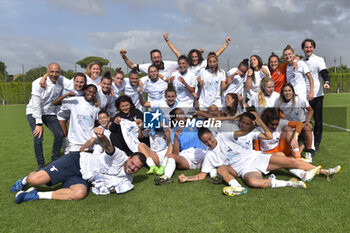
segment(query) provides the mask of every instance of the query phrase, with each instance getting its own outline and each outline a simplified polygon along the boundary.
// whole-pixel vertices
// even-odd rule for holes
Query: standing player
[[[96,62],[92,62],[88,64],[85,74],[87,79],[87,84],[93,84],[96,86],[98,86],[101,80],[102,67],[100,63]]]
[[[247,76],[247,71],[249,67],[248,63],[249,59],[243,59],[245,60],[241,61],[238,67],[230,69],[227,73],[227,76],[225,81],[221,88],[223,92],[222,93],[221,97],[222,101],[222,105],[225,106],[225,96],[229,93],[233,93],[237,94],[240,99],[241,97],[245,95],[244,92],[244,84],[246,80]]]
[[[323,58],[315,55],[313,52],[316,47],[316,42],[312,39],[306,39],[302,42],[301,47],[304,52],[305,56],[302,60],[306,63],[310,70],[313,79],[314,89],[314,98],[310,102],[311,107],[314,109],[314,114],[313,116],[315,121],[314,132],[314,142],[316,151],[319,151],[319,148],[322,138],[323,122],[322,117],[323,105],[323,101],[324,95],[323,88],[326,89],[330,89],[330,77],[327,70],[325,62]],[[324,79],[324,84],[322,89],[322,79]]]
[[[164,100],[164,94],[168,86],[167,82],[163,81],[159,76],[158,71],[156,66],[152,65],[148,67],[148,76],[143,77],[139,80],[143,83],[142,92],[148,93],[147,94],[148,100],[149,102],[154,101]]]
[[[220,108],[222,107],[220,94],[221,90],[221,86],[223,86],[225,82],[225,71],[219,68],[218,58],[214,52],[210,52],[208,55],[207,60],[208,63],[205,69],[201,70],[200,75],[198,78],[198,89],[200,89],[199,101],[198,99],[200,109],[206,110],[209,106],[213,104]]]
[[[28,122],[31,128],[34,139],[34,148],[37,164],[38,164],[37,169],[39,170],[45,166],[45,162],[42,145],[43,139],[43,123],[47,126],[54,135],[54,139],[52,147],[52,152],[51,161],[55,161],[59,158],[63,140],[63,134],[60,125],[56,116],[57,111],[57,107],[51,103],[56,99],[60,94],[63,88],[64,87],[57,82],[61,73],[60,66],[56,63],[52,63],[48,65],[47,74],[48,78],[46,81],[46,88],[41,88],[39,84],[41,78],[36,79],[32,84],[31,98],[27,106],[26,110],[26,114]]]
[[[269,72],[268,67],[264,66],[263,63],[262,59],[257,55],[252,55],[250,58],[250,67],[247,74],[247,79],[245,83],[245,88],[246,94],[248,99],[252,98],[253,93],[258,93],[260,87],[260,83],[262,79],[266,77],[270,77],[270,73]]]
[[[194,73],[188,70],[189,62],[188,58],[183,55],[178,58],[178,66],[179,66],[178,70],[174,71],[170,80],[172,82],[177,94],[177,102],[179,103],[179,107],[181,107],[186,113],[190,111],[193,107],[194,101],[193,94],[197,85],[197,82]]]
[[[305,62],[300,60],[296,62],[298,65],[296,69],[293,69],[293,66],[295,58],[294,50],[292,49],[290,45],[287,45],[283,52],[284,59],[288,62],[287,71],[286,69],[287,82],[292,84],[295,90],[297,95],[301,98],[302,98],[306,99],[310,101],[314,98],[314,89],[313,78],[308,67]]]
[[[207,59],[203,59],[202,55],[203,51],[204,50],[192,49],[188,54],[187,56],[189,60],[189,70],[194,73],[197,78],[199,76],[199,72],[207,66]],[[163,36],[165,40],[169,47],[177,57],[178,59],[181,55],[181,54],[178,50],[173,44],[170,40],[167,33],[164,33]],[[215,53],[218,58],[228,46],[230,44],[231,40],[229,36],[227,36],[225,42]]]
[[[162,60],[162,56],[160,50],[156,49],[153,49],[150,53],[151,63],[141,64],[136,64],[129,60],[126,56],[127,51],[125,49],[121,49],[120,51],[120,55],[121,55],[124,61],[128,66],[131,69],[135,69],[139,72],[147,73],[150,65],[154,65],[157,67],[159,74],[160,74],[166,78],[170,77],[171,74],[173,70],[177,69],[178,65],[177,62],[173,61],[164,61]]]
[[[110,116],[113,117],[116,115],[116,110],[114,102],[114,97],[111,92],[112,80],[111,75],[109,71],[107,71],[103,76],[101,80],[100,84],[97,88],[97,95],[96,95],[100,109],[104,109],[107,110]]]
[[[142,87],[142,83],[143,82],[139,81],[139,75],[137,71],[133,69],[129,73],[129,78],[127,78],[125,79],[124,94],[125,95],[130,97],[133,103],[138,110],[143,111],[144,109],[141,104],[139,100],[139,91],[141,91]]]
[[[69,149],[68,150],[69,152],[80,151],[80,147],[93,136],[93,128],[97,119],[97,115],[100,109],[94,106],[94,101],[96,97],[97,87],[93,84],[89,84],[86,88],[84,97],[72,97],[69,99],[63,100],[63,107],[70,111],[70,119],[69,117],[70,124],[68,132]]]

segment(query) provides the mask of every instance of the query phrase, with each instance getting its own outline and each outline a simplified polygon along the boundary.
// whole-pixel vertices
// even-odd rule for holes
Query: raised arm
[[[181,128],[177,128],[175,131],[174,135],[173,150],[172,152],[175,154],[179,154],[180,150],[180,146],[178,142],[178,137],[181,133],[182,132]]]
[[[97,141],[106,152],[108,154],[112,155],[114,153],[115,149],[111,144],[109,140],[104,134],[104,129],[99,127],[95,127],[97,128],[94,128],[94,133],[95,133],[97,137]]]
[[[224,91],[225,91],[232,82],[233,81],[233,77],[236,75],[236,71],[235,73],[226,77],[226,81],[221,82],[221,90]]]
[[[120,52],[120,54],[122,57],[127,66],[131,69],[135,69],[137,66],[138,65],[134,63],[126,57],[127,50],[123,49],[121,49]]]
[[[269,140],[273,139],[273,136],[270,130],[269,129],[261,119],[257,113],[258,112],[251,112],[256,118],[255,123],[257,126],[261,126],[263,128],[264,132],[259,134],[259,139]]]
[[[225,42],[222,47],[217,50],[216,52],[216,56],[217,56],[219,57],[228,46],[230,44],[231,40],[229,36],[227,36]]]
[[[247,79],[245,83],[245,88],[247,92],[249,92],[251,88],[252,84],[252,76],[254,71],[250,68],[249,69],[247,75]]]
[[[181,55],[181,54],[178,50],[169,39],[168,36],[168,34],[166,33],[164,33],[163,36],[165,40],[169,47],[172,51],[177,57],[178,59]]]
[[[45,88],[46,88],[46,80],[48,76],[48,73],[46,72],[41,79],[39,83],[40,87]]]

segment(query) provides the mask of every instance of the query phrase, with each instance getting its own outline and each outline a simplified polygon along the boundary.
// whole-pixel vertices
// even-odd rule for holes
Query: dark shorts
[[[89,185],[87,181],[83,179],[80,170],[80,152],[73,152],[59,158],[59,159],[53,162],[46,166],[43,170],[47,172],[50,177],[50,182],[46,185],[52,186],[62,182],[64,188],[68,188],[73,185],[77,184],[81,184],[85,186],[88,190]]]

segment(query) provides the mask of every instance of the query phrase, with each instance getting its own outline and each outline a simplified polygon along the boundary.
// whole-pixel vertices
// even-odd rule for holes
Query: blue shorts
[[[87,181],[83,179],[80,170],[80,152],[73,152],[63,156],[46,166],[43,170],[47,172],[50,177],[50,182],[46,185],[52,186],[62,182],[64,188],[68,188],[73,185],[77,184],[81,184],[85,186],[88,190],[89,185]]]

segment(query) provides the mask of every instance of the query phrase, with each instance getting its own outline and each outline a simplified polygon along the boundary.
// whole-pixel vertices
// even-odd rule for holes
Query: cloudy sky
[[[253,54],[259,54],[265,62],[272,51],[280,55],[284,47],[289,44],[295,49],[297,54],[302,54],[300,43],[306,36],[316,40],[317,46],[315,53],[326,58],[327,66],[333,66],[335,57],[342,57],[342,63],[350,66],[350,0],[342,0],[325,1],[319,0],[245,0],[179,0],[175,1],[149,0],[36,0],[0,0],[0,61],[6,62],[8,73],[13,74],[22,71],[22,63],[26,70],[55,61],[65,69],[74,69],[74,63],[87,56],[100,56],[110,60],[112,67],[120,66],[127,69],[119,54],[121,48],[127,49],[129,58],[136,63],[149,62],[149,51],[154,48],[159,48],[163,53],[163,60],[172,60],[176,59],[164,41],[162,34],[167,32],[171,41],[186,55],[191,48],[203,48],[206,52],[215,51],[225,42],[225,37],[229,35],[233,41],[220,58],[221,68],[234,67],[243,59]]]

